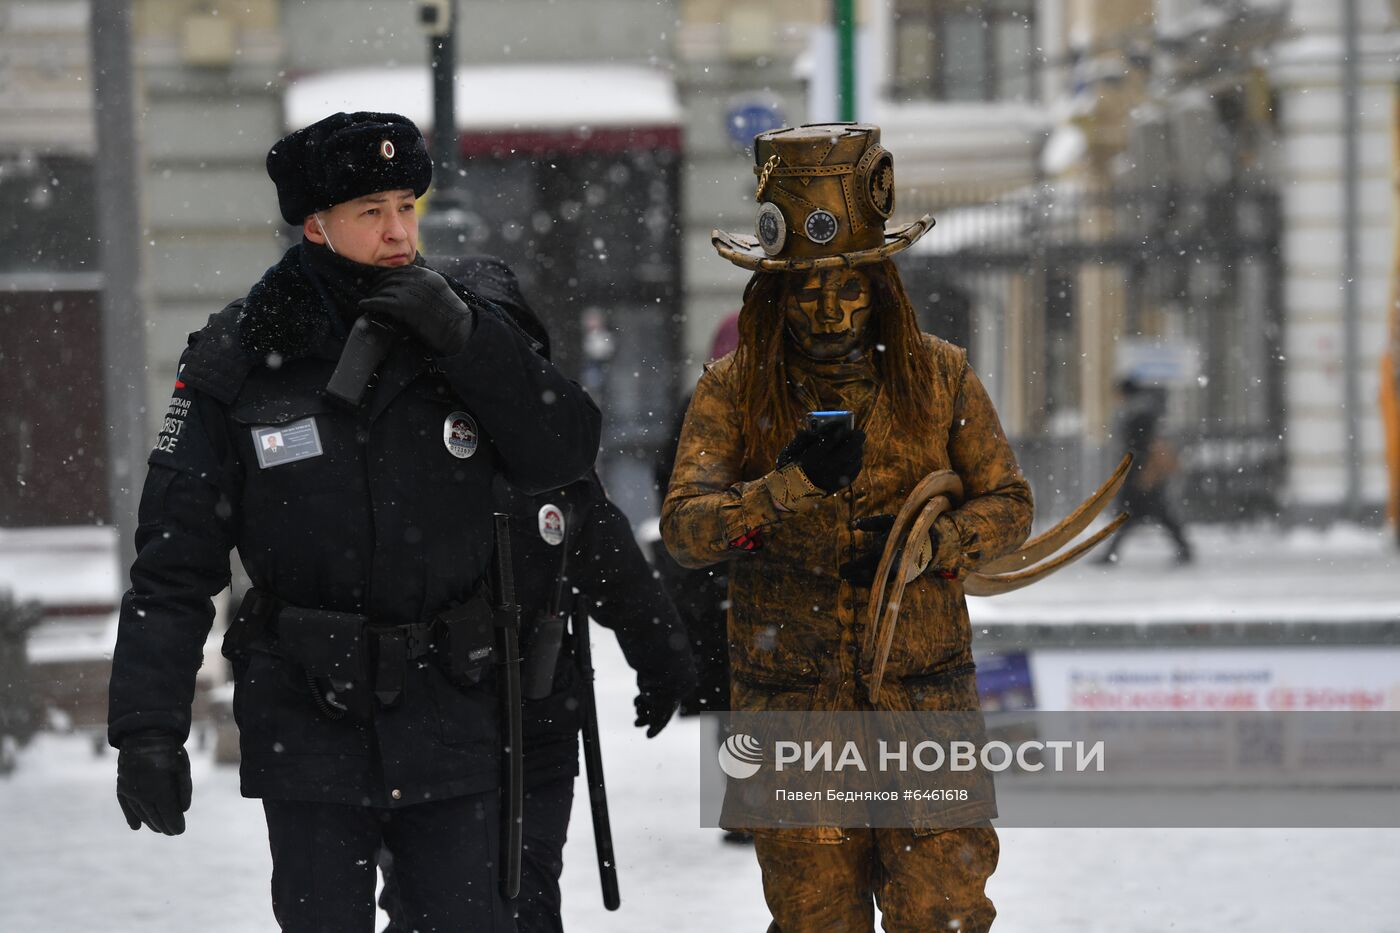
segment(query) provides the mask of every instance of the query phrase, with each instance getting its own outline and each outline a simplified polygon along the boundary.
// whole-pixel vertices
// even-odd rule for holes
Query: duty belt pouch
[[[522,693],[525,698],[531,700],[543,699],[552,693],[566,622],[565,616],[542,611],[536,615],[526,636],[524,655],[524,671],[522,681]]]
[[[227,629],[221,645],[221,654],[236,665],[245,661],[249,650],[255,645],[265,641],[268,636],[268,628],[280,605],[277,600],[253,587],[245,594]]]
[[[440,634],[436,654],[444,672],[453,683],[463,687],[478,684],[495,657],[495,618],[492,608],[482,596],[475,595],[465,602],[437,616]]]
[[[330,688],[325,698],[357,720],[369,722],[371,715],[371,692],[368,688],[369,670],[365,634],[367,618],[361,615],[285,606],[278,615],[276,627],[278,652],[302,666],[314,682],[313,689]]]

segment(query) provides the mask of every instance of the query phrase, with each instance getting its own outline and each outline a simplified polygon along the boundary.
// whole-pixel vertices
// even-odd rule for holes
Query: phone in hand
[[[805,426],[810,431],[819,431],[826,425],[834,422],[842,424],[847,431],[854,430],[854,414],[848,410],[821,410],[807,412]]]

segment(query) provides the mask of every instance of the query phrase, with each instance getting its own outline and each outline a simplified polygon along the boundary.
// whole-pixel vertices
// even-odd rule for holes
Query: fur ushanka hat
[[[414,123],[399,114],[368,112],[345,113],[339,112],[281,138],[269,151],[266,163],[268,173],[276,186],[281,214],[288,224],[300,225],[309,214],[367,194],[396,189],[411,189],[421,197],[432,181],[432,165],[423,136]]]

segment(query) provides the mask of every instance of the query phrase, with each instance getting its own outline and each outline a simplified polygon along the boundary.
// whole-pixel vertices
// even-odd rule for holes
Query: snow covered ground
[[[1400,830],[1044,830],[1002,830],[1002,861],[989,889],[1000,910],[999,933],[1128,933],[1208,929],[1231,933],[1345,930],[1349,933],[1400,933]],[[24,752],[17,772],[0,782],[0,832],[6,855],[0,863],[0,929],[65,933],[100,930],[151,933],[240,933],[275,929],[267,895],[270,866],[260,806],[238,796],[236,770],[213,764],[207,751],[194,751],[194,800],[185,836],[171,838],[127,830],[114,797],[114,754],[95,757],[86,737],[44,734]],[[752,850],[722,843],[716,830],[697,829],[699,727],[694,719],[677,720],[651,742],[631,726],[631,678],[610,635],[603,634],[597,647],[606,762],[623,905],[612,914],[601,907],[587,808],[577,803],[564,876],[566,927],[572,931],[763,930],[768,920]]]
[[[1004,829],[1001,864],[989,887],[1000,912],[998,933],[1146,933],[1206,929],[1232,933],[1344,930],[1348,933],[1400,933],[1400,830],[1054,830]],[[17,772],[0,780],[0,931],[190,933],[239,933],[274,929],[268,894],[270,866],[260,805],[238,796],[236,769],[213,765],[208,751],[193,748],[195,792],[186,835],[174,839],[127,830],[114,797],[115,755],[94,756],[90,736],[48,734],[23,751]],[[1001,622],[1110,621],[1383,621],[1400,619],[1400,559],[1385,533],[1357,528],[1285,534],[1261,529],[1192,529],[1202,559],[1189,568],[1170,568],[1164,540],[1148,531],[1126,546],[1121,564],[1110,569],[1082,563],[1031,589],[972,605],[978,629]],[[723,844],[717,831],[698,828],[699,724],[678,719],[653,741],[631,727],[632,680],[610,635],[601,634],[596,649],[606,762],[623,905],[615,914],[601,907],[584,787],[580,782],[564,877],[566,927],[572,931],[763,930],[768,921],[752,849]]]
[[[1179,567],[1172,562],[1173,548],[1166,534],[1154,526],[1135,530],[1122,547],[1118,560],[1108,567],[1095,563],[1097,551],[1037,584],[1002,596],[968,600],[974,624],[1023,623],[1066,624],[1089,623],[1138,624],[1187,623],[1308,623],[1400,621],[1400,554],[1393,529],[1338,525],[1325,529],[1302,527],[1286,530],[1267,524],[1186,527],[1197,556],[1193,563]]]

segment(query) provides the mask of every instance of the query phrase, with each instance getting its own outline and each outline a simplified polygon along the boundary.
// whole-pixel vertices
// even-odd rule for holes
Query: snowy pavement
[[[1047,830],[1003,829],[1002,858],[989,890],[999,909],[998,933],[1145,933],[1206,929],[1232,933],[1345,930],[1349,933],[1400,933],[1400,830]],[[81,932],[238,933],[275,929],[268,900],[269,861],[260,806],[238,796],[235,768],[213,765],[207,751],[193,752],[195,791],[186,834],[175,839],[127,830],[114,797],[114,754],[95,757],[86,737],[45,734],[23,752],[17,772],[0,780],[0,832],[6,855],[0,866],[0,931]],[[631,678],[611,636],[604,634],[596,646],[606,763],[623,904],[612,914],[602,908],[583,787],[580,783],[563,879],[566,928],[572,931],[762,931],[768,923],[752,849],[723,844],[717,831],[698,828],[699,723],[679,719],[651,742],[631,726]]]
[[[968,599],[973,623],[994,625],[1024,623],[1061,624],[1109,623],[1126,624],[1400,622],[1400,553],[1393,529],[1340,525],[1321,530],[1304,527],[1284,530],[1270,524],[1227,526],[1188,526],[1187,532],[1195,550],[1195,561],[1182,567],[1173,563],[1173,548],[1164,532],[1152,526],[1132,532],[1114,563],[1106,566],[1095,562],[1104,545],[1075,564],[1025,589],[991,598]]]
[[[1344,930],[1348,933],[1400,933],[1400,830],[1003,830],[1001,863],[988,888],[999,909],[998,933],[1145,933],[1206,929],[1232,933]],[[91,737],[48,733],[22,752],[17,772],[0,780],[0,931],[190,933],[237,933],[275,929],[267,893],[270,865],[260,805],[238,796],[236,769],[212,764],[208,750],[193,750],[195,792],[186,835],[171,839],[127,830],[114,797],[114,754],[93,755]],[[1317,533],[1259,528],[1192,528],[1200,559],[1188,568],[1171,567],[1166,543],[1152,530],[1130,541],[1119,565],[1106,568],[1083,562],[1026,591],[971,603],[978,640],[1001,626],[1107,623],[1191,625],[1198,623],[1386,624],[1400,620],[1400,559],[1387,532],[1349,527]],[[606,765],[623,904],[615,914],[601,907],[584,784],[579,784],[564,877],[566,928],[572,931],[763,930],[768,922],[752,849],[723,844],[717,831],[698,828],[700,728],[694,719],[677,720],[653,741],[631,726],[632,679],[610,635],[602,634],[596,648]]]

